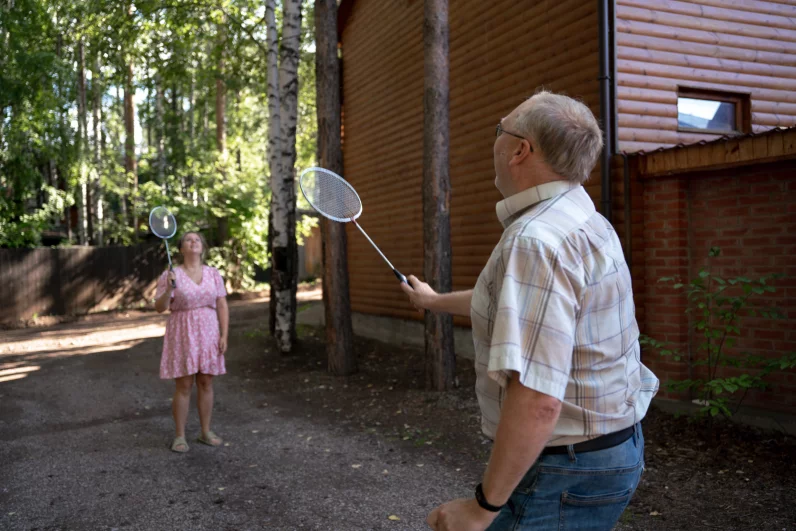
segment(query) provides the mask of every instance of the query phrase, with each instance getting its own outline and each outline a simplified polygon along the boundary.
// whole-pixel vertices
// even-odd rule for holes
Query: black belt
[[[578,453],[588,452],[606,449],[616,446],[624,442],[634,434],[635,426],[631,426],[627,428],[573,445],[573,452]],[[567,454],[569,448],[566,444],[562,446],[555,446],[545,447],[541,454],[542,455]]]

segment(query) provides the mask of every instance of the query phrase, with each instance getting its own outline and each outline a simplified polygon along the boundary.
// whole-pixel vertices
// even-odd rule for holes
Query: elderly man
[[[505,229],[473,290],[439,294],[413,276],[401,286],[417,309],[471,316],[475,351],[476,391],[482,415],[482,431],[494,441],[490,462],[473,498],[452,501],[434,509],[427,522],[435,530],[573,529],[610,530],[625,509],[639,482],[643,466],[643,438],[640,424],[658,387],[658,379],[641,362],[630,274],[617,235],[609,222],[597,212],[583,186],[602,151],[602,134],[591,111],[584,104],[562,95],[541,91],[520,105],[497,125],[494,147],[495,185],[505,199],[497,204],[497,215]]]

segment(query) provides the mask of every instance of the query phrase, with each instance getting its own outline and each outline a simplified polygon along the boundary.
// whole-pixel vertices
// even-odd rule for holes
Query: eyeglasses
[[[508,134],[519,139],[525,140],[529,143],[530,151],[533,152],[533,147],[528,139],[524,137],[508,131],[502,128],[502,121],[499,121],[496,127],[496,137],[500,137],[504,133]]]

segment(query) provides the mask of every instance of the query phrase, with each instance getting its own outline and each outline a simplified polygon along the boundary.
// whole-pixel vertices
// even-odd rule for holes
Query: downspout
[[[619,150],[618,125],[618,94],[617,86],[618,82],[617,67],[616,18],[616,5],[615,0],[609,0],[610,16],[611,78],[612,122],[612,153],[623,157],[623,184],[624,226],[624,251],[627,264],[632,273],[632,232],[631,185],[629,163],[629,157],[627,153]]]
[[[614,145],[613,132],[613,108],[611,104],[611,97],[612,79],[610,67],[612,51],[610,44],[610,37],[611,31],[609,13],[609,3],[614,0],[598,0],[599,24],[599,78],[600,88],[600,120],[604,143],[601,165],[601,208],[603,216],[610,222],[612,221],[612,207],[610,169],[612,154]]]
[[[629,157],[627,153],[623,151],[619,153],[623,158],[623,167],[624,211],[624,231],[625,241],[624,246],[625,257],[628,268],[632,274],[632,231],[631,208],[631,188],[629,165]]]

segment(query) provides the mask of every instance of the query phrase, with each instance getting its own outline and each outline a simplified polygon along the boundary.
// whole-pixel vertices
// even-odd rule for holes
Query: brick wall
[[[721,247],[721,256],[711,260],[713,271],[725,277],[743,275],[754,279],[772,273],[783,273],[789,277],[776,281],[777,292],[757,300],[768,306],[775,305],[784,310],[787,320],[775,321],[762,318],[745,318],[740,325],[741,333],[736,350],[772,357],[796,350],[796,205],[796,163],[789,161],[773,164],[747,166],[706,173],[693,173],[642,180],[643,202],[640,210],[634,202],[634,213],[639,210],[644,213],[634,220],[633,229],[634,240],[643,242],[643,259],[634,261],[634,278],[644,280],[636,283],[637,304],[642,306],[640,324],[643,332],[659,340],[668,341],[695,352],[702,338],[690,331],[685,298],[669,286],[658,282],[661,277],[678,275],[690,279],[706,266],[709,248]],[[796,371],[771,375],[770,381],[776,386],[773,392],[750,392],[744,404],[784,411],[796,411]],[[684,378],[689,376],[688,366],[646,352],[644,361],[664,382],[670,378]],[[689,375],[699,378],[700,368],[693,368]],[[662,396],[675,397],[662,389]],[[734,374],[731,369],[723,374]]]

